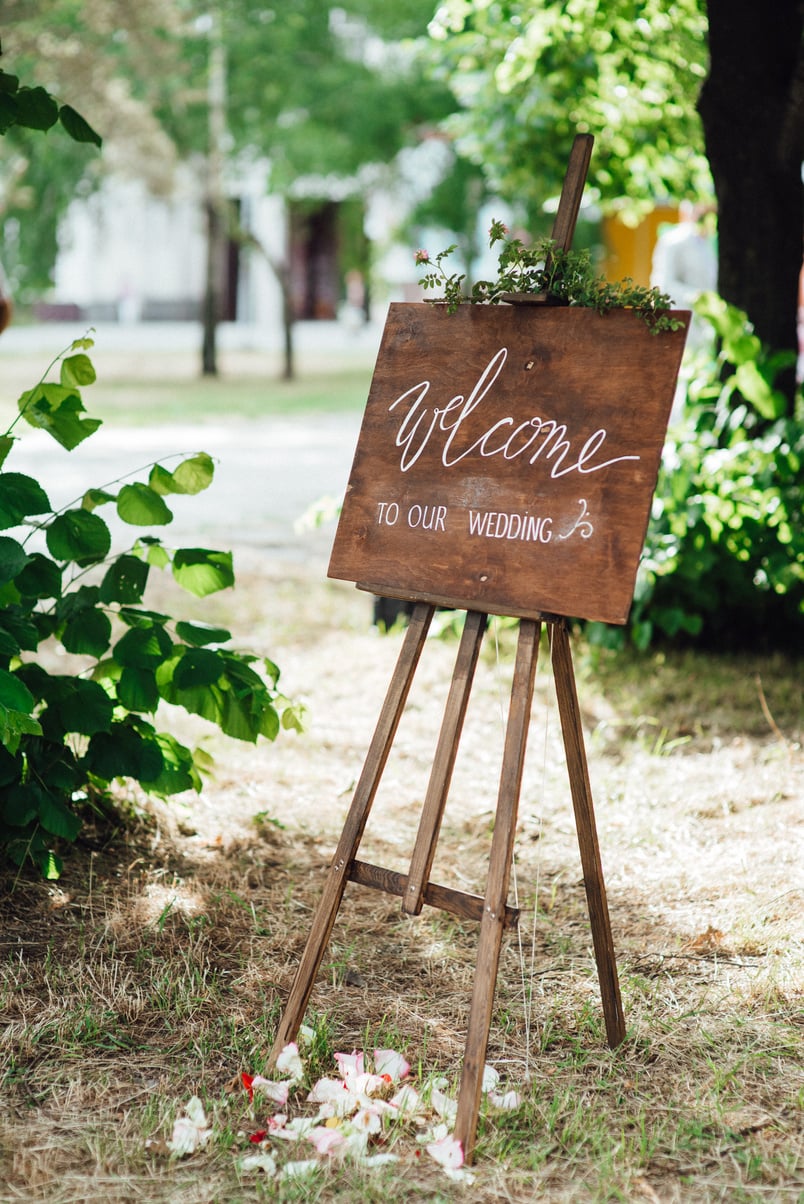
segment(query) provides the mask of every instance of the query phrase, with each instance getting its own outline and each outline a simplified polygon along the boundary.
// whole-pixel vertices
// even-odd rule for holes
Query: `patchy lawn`
[[[257,748],[231,744],[185,717],[163,716],[181,736],[206,741],[218,765],[200,797],[186,795],[168,806],[123,797],[127,825],[89,821],[57,884],[2,873],[0,1200],[196,1202],[226,1200],[716,1201],[798,1201],[804,1192],[804,871],[801,665],[777,659],[711,659],[683,653],[619,659],[576,645],[581,702],[628,1036],[616,1054],[606,1048],[565,766],[547,654],[539,667],[516,853],[515,886],[523,918],[504,946],[487,1060],[523,1099],[512,1112],[484,1108],[472,1184],[454,1182],[424,1150],[425,1134],[413,1124],[371,1140],[399,1161],[372,1169],[332,1156],[306,1176],[278,1181],[242,1164],[275,1108],[257,1094],[251,1104],[238,1076],[262,1072],[402,638],[372,631],[370,599],[326,578],[320,556],[271,559],[253,550],[242,554],[236,590],[204,603],[206,621],[225,620],[240,644],[279,662],[286,692],[309,702],[309,730]],[[441,1074],[457,1086],[475,960],[476,928],[430,909],[411,920],[385,895],[349,885],[307,1019],[315,1033],[304,1086],[289,1098],[290,1116],[315,1114],[303,1097],[315,1076],[332,1073],[334,1052],[393,1048],[405,1054],[420,1087]],[[483,893],[512,663],[513,631],[499,623],[484,643],[432,879]],[[360,855],[406,873],[457,644],[434,637],[428,641]],[[194,1094],[202,1100],[211,1136],[195,1153],[179,1158],[166,1147],[176,1119]],[[316,1157],[311,1143],[266,1140],[277,1165]]]

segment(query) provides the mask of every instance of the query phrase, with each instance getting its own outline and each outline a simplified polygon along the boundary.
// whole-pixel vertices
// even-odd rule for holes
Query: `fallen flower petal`
[[[302,1024],[299,1029],[298,1038],[302,1045],[309,1045],[314,1039],[316,1035],[315,1031],[312,1027]]]
[[[262,1170],[270,1177],[274,1177],[277,1172],[277,1167],[272,1155],[265,1153],[247,1155],[241,1159],[239,1164],[241,1170],[245,1172],[253,1170]]]
[[[445,1167],[444,1170],[445,1175],[454,1181],[469,1185],[475,1182],[476,1175],[466,1168],[460,1168],[456,1169]]]
[[[449,1170],[457,1170],[463,1166],[464,1158],[463,1148],[461,1142],[452,1137],[448,1136],[439,1141],[433,1142],[426,1146],[427,1153],[439,1164]]]
[[[408,1119],[415,1115],[422,1107],[420,1094],[411,1086],[405,1083],[401,1088],[391,1099],[389,1102],[392,1107],[398,1110],[400,1118]]]
[[[316,1082],[307,1097],[307,1102],[322,1103],[341,1098],[350,1092],[343,1081],[329,1078],[322,1078]]]
[[[494,1107],[501,1111],[512,1111],[518,1108],[522,1102],[522,1098],[520,1094],[514,1090],[510,1090],[503,1094],[498,1093],[494,1091],[490,1091],[487,1097],[490,1104]]]
[[[302,1177],[315,1172],[320,1168],[320,1164],[316,1159],[289,1162],[284,1165],[279,1177],[281,1179],[292,1179]]]
[[[500,1078],[499,1072],[494,1068],[485,1064],[483,1072],[481,1089],[484,1094],[493,1090],[498,1086]]]
[[[307,1133],[307,1138],[315,1147],[319,1155],[327,1155],[340,1146],[344,1145],[346,1139],[343,1133],[337,1128],[317,1127]]]
[[[369,1168],[375,1168],[384,1166],[399,1161],[399,1156],[391,1153],[380,1153],[378,1154],[368,1155],[358,1160],[361,1166]]]
[[[269,1080],[260,1075],[252,1076],[250,1099],[257,1092],[278,1104],[283,1105],[288,1101],[290,1085],[287,1081],[277,1082]]]
[[[447,1096],[437,1087],[433,1087],[431,1094],[431,1102],[432,1106],[439,1116],[446,1121],[454,1122],[457,1112],[457,1101],[452,1099]]]
[[[410,1066],[404,1057],[393,1050],[387,1049],[375,1049],[374,1056],[375,1072],[379,1075],[390,1075],[393,1082],[396,1083],[405,1078],[410,1072]]]
[[[357,1129],[368,1133],[375,1134],[380,1132],[382,1127],[382,1123],[379,1111],[372,1107],[370,1108],[363,1108],[358,1111],[351,1120],[351,1124]]]
[[[303,1078],[304,1070],[302,1061],[297,1044],[293,1042],[284,1047],[276,1061],[276,1069],[279,1074],[285,1074],[295,1081],[299,1081]]]
[[[253,1144],[259,1144],[267,1138],[268,1134],[268,1130],[258,1130],[248,1136],[248,1141]]]
[[[207,1142],[210,1136],[207,1120],[201,1100],[194,1095],[188,1102],[185,1108],[186,1115],[177,1119],[174,1125],[172,1139],[166,1143],[169,1150],[178,1156],[185,1156],[193,1153]]]
[[[253,1076],[245,1073],[241,1073],[241,1081],[248,1094],[249,1100],[253,1102]]]
[[[361,1075],[365,1072],[364,1063],[364,1056],[362,1052],[354,1052],[350,1055],[342,1053],[335,1053],[334,1057],[339,1070],[344,1080],[350,1075],[354,1076]]]

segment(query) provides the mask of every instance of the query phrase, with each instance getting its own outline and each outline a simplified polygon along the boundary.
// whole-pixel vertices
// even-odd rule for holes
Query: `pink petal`
[[[463,1149],[459,1140],[449,1136],[427,1145],[426,1149],[428,1154],[438,1163],[447,1169],[456,1170],[462,1167],[464,1159]]]
[[[364,1055],[355,1051],[351,1055],[340,1053],[335,1053],[335,1061],[342,1076],[346,1078],[350,1075],[360,1075],[364,1073]]]
[[[343,1144],[345,1140],[344,1135],[336,1128],[317,1127],[306,1134],[307,1138],[315,1147],[318,1154],[323,1156],[331,1153],[334,1149]]]
[[[403,1056],[391,1049],[375,1049],[374,1054],[375,1071],[379,1075],[389,1074],[393,1082],[397,1083],[410,1073],[410,1066]]]

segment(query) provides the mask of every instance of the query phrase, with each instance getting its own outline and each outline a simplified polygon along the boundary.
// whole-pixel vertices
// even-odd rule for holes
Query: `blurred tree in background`
[[[726,301],[747,312],[759,337],[773,348],[795,350],[798,278],[802,263],[802,153],[804,149],[804,88],[803,13],[798,0],[776,0],[772,19],[749,0],[549,0],[443,0],[431,25],[437,67],[451,84],[461,108],[447,123],[461,152],[486,167],[492,187],[536,222],[542,202],[559,190],[572,139],[579,130],[596,136],[589,183],[603,206],[645,208],[662,201],[716,196],[719,219],[719,291]],[[793,409],[794,381],[791,367],[779,383]]]

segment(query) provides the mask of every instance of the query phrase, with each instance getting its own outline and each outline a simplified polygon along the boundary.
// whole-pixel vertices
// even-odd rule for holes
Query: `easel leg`
[[[575,683],[568,630],[564,623],[551,624],[552,660],[577,831],[608,1043],[613,1049],[625,1039],[625,1019],[621,1001],[617,969],[598,842],[591,789],[583,740],[580,711]]]
[[[429,881],[439,833],[480,648],[485,630],[487,615],[469,610],[466,616],[453,676],[409,870],[407,887],[403,902],[403,910],[413,916],[421,913],[425,890]]]
[[[495,825],[492,842],[486,892],[478,946],[477,968],[469,1016],[464,1062],[458,1101],[455,1136],[462,1144],[466,1161],[471,1163],[475,1142],[485,1060],[502,939],[504,910],[508,892],[524,760],[542,623],[531,620],[521,620],[504,749]]]
[[[401,717],[434,611],[434,606],[419,602],[414,609],[353,799],[325,884],[323,894],[314,918],[306,946],[294,980],[268,1063],[273,1063],[287,1043],[294,1039],[302,1022],[345,890],[350,864],[356,855],[397,728]]]

